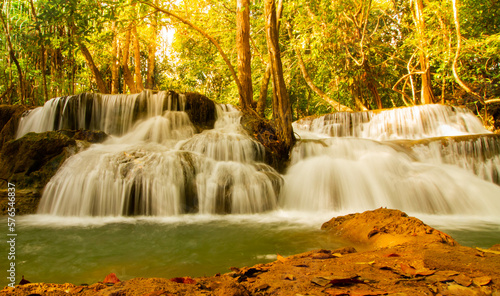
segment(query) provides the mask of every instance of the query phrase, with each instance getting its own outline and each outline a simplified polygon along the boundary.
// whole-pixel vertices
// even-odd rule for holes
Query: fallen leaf
[[[312,279],[312,282],[320,286],[326,286],[330,287],[335,286],[348,286],[353,285],[359,283],[364,283],[364,281],[360,280],[358,275],[350,277],[333,277],[335,276],[327,277],[316,277]]]
[[[329,285],[330,280],[326,278],[322,277],[316,277],[312,279],[311,282],[317,285],[325,287],[323,286],[326,286],[328,283]]]
[[[287,261],[286,260],[286,258],[279,254],[277,254],[277,260],[281,262]]]
[[[403,273],[407,275],[414,276],[418,276],[418,275],[422,276],[426,276],[434,274],[437,271],[431,270],[429,269],[424,267],[416,268],[407,264],[403,263],[401,263],[400,266]]]
[[[343,290],[333,289],[327,289],[324,291],[327,295],[338,296],[350,296],[349,292],[341,291]]]
[[[110,273],[110,274],[106,276],[103,282],[105,284],[115,284],[121,281],[117,278],[117,277],[115,273]]]
[[[287,280],[294,281],[296,279],[294,275],[289,274],[285,276],[284,279]]]
[[[403,273],[408,275],[412,276],[416,275],[416,269],[407,264],[403,263],[401,263],[400,266]]]
[[[384,255],[384,257],[402,257],[398,254],[394,253],[389,253],[391,254]]]
[[[268,290],[266,289],[269,289],[270,285],[263,283],[265,284],[260,285],[257,287],[255,289],[256,292]]]
[[[354,264],[365,265],[365,264],[368,265],[372,265],[376,262],[375,261],[371,261],[369,262],[357,262]]]
[[[169,280],[177,283],[186,284],[196,284],[196,281],[193,279],[189,277],[176,277]]]
[[[477,277],[472,279],[473,283],[478,286],[483,286],[487,285],[491,282],[492,278],[488,276],[484,276],[480,277]]]
[[[460,274],[459,275],[454,277],[453,280],[458,284],[462,286],[468,287],[469,286],[472,284],[472,279],[466,275]]]
[[[336,257],[333,254],[329,253],[316,253],[318,254],[314,254],[310,257],[313,259],[328,259]]]
[[[353,290],[355,291],[350,291],[350,296],[371,296],[386,295],[389,293],[384,291],[379,291],[361,290]]]

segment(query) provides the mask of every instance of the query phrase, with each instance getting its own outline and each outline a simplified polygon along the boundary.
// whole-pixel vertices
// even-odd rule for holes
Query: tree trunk
[[[19,86],[20,100],[23,104],[26,97],[25,91],[26,93],[24,78],[21,67],[18,60],[17,59],[11,42],[10,33],[9,27],[5,20],[3,16],[3,13],[0,9],[0,19],[3,25],[8,47],[9,55],[11,59],[15,64],[18,71],[19,79]]]
[[[288,94],[283,76],[283,72],[279,46],[279,37],[277,27],[276,8],[274,0],[264,0],[265,16],[266,38],[270,60],[273,83],[273,115],[276,126],[279,139],[284,144],[286,148],[291,148],[295,141],[292,125],[292,114]]]
[[[122,50],[122,68],[126,85],[128,86],[131,93],[137,93],[136,88],[136,86],[132,75],[130,70],[128,66],[129,54],[131,31],[129,28],[126,33],[126,35],[123,49]]]
[[[112,61],[111,72],[112,76],[111,93],[115,94],[119,93],[119,69],[118,48],[118,36],[116,28],[116,23],[117,22],[113,21],[112,26],[113,35],[112,46]]]
[[[98,89],[100,93],[108,93],[108,91],[105,83],[98,68],[96,66],[90,53],[85,45],[77,38],[77,43],[86,61],[92,72],[97,84]]]
[[[236,44],[238,56],[238,77],[242,88],[242,92],[240,92],[240,103],[243,109],[252,108],[253,98],[253,92],[251,72],[251,62],[250,39],[250,14],[249,10],[250,2],[249,0],[237,0],[237,16],[236,23],[237,27],[236,38]]]
[[[40,64],[42,75],[43,90],[44,96],[44,101],[48,101],[49,99],[48,95],[45,69],[46,71],[45,60],[45,50],[43,36],[41,31],[40,26],[37,21],[37,16],[34,5],[33,0],[30,0],[30,4],[33,16],[36,22],[37,22],[36,27],[40,40],[40,56],[41,62],[40,60],[41,66]]]
[[[259,96],[257,108],[257,112],[261,117],[265,117],[265,111],[267,103],[268,88],[272,69],[269,61],[266,66],[265,72],[261,82],[261,86]],[[283,9],[283,0],[279,0],[277,9],[276,13],[277,23],[277,30],[279,35],[280,25],[280,21]],[[265,64],[265,62],[262,58],[262,63]]]
[[[452,69],[454,78],[457,83],[463,89],[468,93],[474,96],[480,100],[483,104],[485,104],[483,98],[478,94],[471,90],[461,79],[458,74],[457,67],[458,60],[460,55],[461,47],[461,38],[462,38],[460,30],[460,25],[458,17],[458,13],[457,0],[452,0],[454,16],[454,20],[456,31],[457,42],[457,46],[455,56],[453,60]]]
[[[118,88],[120,87],[120,83],[118,79],[119,60],[118,59],[118,34],[116,31],[116,22],[113,22],[112,27],[113,34],[113,38],[111,46],[111,93],[113,94],[117,94],[118,92]]]
[[[365,72],[364,80],[367,87],[372,94],[375,104],[379,110],[383,108],[380,96],[378,90],[376,82],[373,78],[372,71],[367,59],[365,59],[363,65]]]
[[[155,62],[155,58],[157,43],[156,45],[157,31],[157,13],[153,13],[155,14],[150,17],[152,17],[151,26],[152,33],[152,37],[148,45],[148,65],[146,81],[146,88],[151,89],[155,88],[154,87],[154,78]]]
[[[267,100],[268,87],[271,75],[271,65],[269,62],[266,67],[264,75],[262,79],[260,91],[259,98],[257,106],[257,110],[256,110],[259,116],[264,117],[265,117],[265,111]]]
[[[432,89],[430,70],[430,64],[427,56],[425,50],[428,47],[425,35],[425,22],[423,14],[423,0],[414,0],[414,5],[413,16],[419,41],[420,68],[423,73],[421,76],[422,83],[421,86],[421,104],[429,104],[434,102],[434,97]]]
[[[134,40],[134,56],[135,72],[136,90],[137,92],[141,92],[144,88],[143,81],[142,83],[141,66],[140,51],[139,36],[137,32],[137,30],[136,25],[133,26]]]

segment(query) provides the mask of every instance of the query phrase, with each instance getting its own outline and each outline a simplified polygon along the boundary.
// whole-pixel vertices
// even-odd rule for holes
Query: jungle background
[[[306,116],[338,111],[357,111],[432,103],[441,103],[467,107],[478,114],[485,125],[499,128],[500,76],[500,2],[495,0],[314,0],[310,1],[238,0],[179,0],[175,1],[145,0],[2,0],[0,10],[0,104],[42,105],[51,98],[85,92],[116,93],[136,93],[145,89],[174,90],[182,92],[199,92],[218,102],[245,106],[268,118],[273,117],[273,84],[280,84],[273,77],[271,39],[278,43],[282,72],[276,72],[284,82],[293,120]],[[272,21],[278,34],[274,37],[266,32]],[[267,18],[272,13],[275,18]]]

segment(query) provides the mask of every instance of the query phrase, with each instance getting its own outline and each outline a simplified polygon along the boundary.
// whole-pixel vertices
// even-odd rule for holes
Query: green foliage
[[[415,26],[413,1],[395,0],[325,0],[303,1],[285,1],[281,22],[280,39],[284,74],[295,118],[333,111],[331,107],[309,88],[301,74],[295,49],[299,49],[307,70],[315,85],[332,98],[352,108],[359,108],[360,103],[370,109],[377,108],[376,93],[380,97],[383,108],[416,103],[420,95],[419,52],[423,50],[429,59],[433,91],[438,101],[461,104],[474,101],[456,84],[451,68],[457,45],[451,1],[424,1],[425,45],[423,49]],[[113,63],[119,58],[113,55],[112,45],[115,39],[122,49],[128,29],[135,26],[140,37],[140,61],[135,61],[131,44],[128,64],[132,74],[136,65],[141,64],[142,79],[146,80],[149,48],[154,41],[157,45],[154,77],[156,88],[201,92],[219,102],[238,104],[238,91],[227,66],[215,47],[204,37],[186,25],[161,13],[156,13],[146,4],[131,0],[34,0],[36,16],[32,12],[30,1],[8,0],[0,8],[8,23],[10,37],[28,88],[28,100],[21,102],[17,69],[9,56],[5,34],[0,34],[0,95],[11,88],[11,92],[2,98],[3,102],[40,104],[44,102],[43,74],[45,74],[48,97],[53,97],[87,91],[98,91],[94,78],[77,44],[78,39],[86,45],[107,85],[111,88]],[[462,49],[458,60],[457,71],[464,82],[487,99],[500,97],[498,85],[500,78],[500,1],[460,0],[458,8],[462,34]],[[170,1],[149,1],[182,16],[205,31],[218,41],[236,68],[236,1],[194,0]],[[263,1],[252,1],[250,8],[252,58],[252,76],[255,102],[259,99],[259,92],[268,60],[267,45],[265,36]],[[168,48],[160,32],[163,27],[175,30],[175,37]],[[268,83],[266,116],[271,117],[272,82]],[[119,73],[119,92],[127,92],[122,68]],[[46,67],[41,66],[42,48]],[[292,30],[292,39],[288,35],[288,24]]]

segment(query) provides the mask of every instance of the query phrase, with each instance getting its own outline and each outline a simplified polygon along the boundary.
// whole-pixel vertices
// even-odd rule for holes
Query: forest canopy
[[[291,109],[294,118],[334,111],[377,109],[431,103],[446,103],[481,110],[489,104],[498,104],[500,96],[500,2],[495,0],[315,0],[310,1],[238,0],[171,0],[2,0],[0,10],[0,103],[39,105],[51,98],[85,92],[118,93],[135,93],[147,89],[194,91],[202,93],[215,101],[236,104],[270,118],[277,107],[273,101],[273,92],[281,92]],[[272,57],[278,53],[278,61]]]

